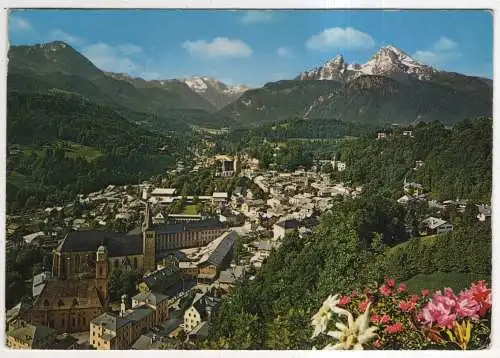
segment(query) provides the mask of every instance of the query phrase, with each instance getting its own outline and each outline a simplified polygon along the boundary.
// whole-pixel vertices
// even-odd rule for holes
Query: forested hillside
[[[488,118],[461,121],[451,129],[446,129],[443,124],[436,122],[426,124],[422,123],[413,128],[412,137],[402,135],[403,129],[393,131],[387,139],[375,140],[376,132],[357,140],[344,142],[340,158],[347,163],[347,170],[339,177],[354,184],[368,184],[368,187],[387,187],[397,196],[405,178],[409,181],[420,182],[430,194],[431,198],[450,200],[467,198],[482,202],[490,202],[492,179],[492,120]],[[423,166],[415,170],[416,161],[424,161]]]
[[[79,96],[57,93],[49,95],[16,93],[9,95],[8,102],[7,139],[9,150],[7,161],[7,199],[10,210],[33,208],[44,203],[55,204],[63,200],[73,199],[76,194],[99,189],[108,184],[130,184],[145,179],[172,164],[174,156],[183,151],[188,142],[149,131],[131,123],[108,107],[94,104]]]
[[[407,283],[411,292],[419,293],[421,289],[441,289],[448,286],[458,291],[466,288],[475,280],[491,281],[491,226],[477,221],[474,203],[490,201],[491,191],[492,119],[479,119],[460,123],[451,130],[438,123],[420,124],[412,130],[412,137],[402,135],[403,129],[394,130],[387,139],[376,140],[376,132],[351,141],[343,141],[339,151],[348,168],[344,173],[334,173],[356,185],[363,184],[363,194],[357,199],[336,199],[334,206],[330,211],[322,215],[320,224],[311,236],[291,235],[285,238],[281,246],[271,254],[254,279],[241,282],[228,299],[224,301],[211,329],[209,339],[199,344],[200,348],[223,349],[311,349],[313,345],[324,346],[321,340],[312,341],[310,319],[328,296],[337,293],[347,294],[353,290],[360,292],[368,285],[378,287],[388,276]],[[394,200],[403,195],[402,184],[405,176],[410,180],[420,181],[430,191],[431,197],[472,200],[463,213],[451,210],[443,213],[454,226],[453,232],[436,236],[409,238],[404,224],[413,224],[415,215],[429,215],[431,211],[425,202],[420,208],[404,207]],[[415,160],[424,160],[424,167],[414,170]]]
[[[423,286],[430,289],[451,286],[458,290],[468,287],[471,277],[491,281],[491,230],[484,224],[476,222],[469,226],[457,223],[456,231],[427,242],[420,238],[402,244],[392,245],[407,239],[401,231],[401,212],[386,199],[378,196],[347,202],[337,202],[331,213],[323,215],[320,225],[312,236],[301,238],[293,235],[286,238],[280,248],[274,251],[252,281],[241,282],[229,299],[224,301],[211,329],[209,339],[200,344],[200,348],[223,349],[312,349],[310,319],[328,295],[340,292],[345,294],[355,290],[361,293],[364,286],[377,282],[381,284],[386,276],[410,281],[414,277],[425,281],[425,275],[439,274],[438,284],[434,281],[435,287]],[[418,294],[418,285],[409,288]],[[313,343],[321,346],[321,341]]]

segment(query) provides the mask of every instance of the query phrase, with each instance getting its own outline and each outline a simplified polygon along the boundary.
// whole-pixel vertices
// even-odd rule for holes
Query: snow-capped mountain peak
[[[337,55],[322,66],[300,74],[297,78],[303,80],[311,79],[316,80],[335,80],[345,82],[352,80],[362,75],[384,75],[388,76],[402,74],[413,76],[421,80],[426,80],[430,79],[435,71],[433,68],[420,63],[407,54],[403,51],[391,45],[380,48],[365,64],[347,64],[341,55]]]
[[[209,101],[217,108],[224,106],[240,97],[243,93],[249,89],[247,85],[229,85],[212,78],[201,76],[193,76],[179,80],[183,82],[195,92]]]

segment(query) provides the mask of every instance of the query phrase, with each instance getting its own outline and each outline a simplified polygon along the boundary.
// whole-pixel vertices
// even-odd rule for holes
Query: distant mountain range
[[[382,47],[364,64],[348,64],[339,54],[321,66],[301,73],[293,80],[285,80],[269,83],[259,89],[248,89],[245,85],[231,86],[211,78],[199,76],[177,79],[149,81],[124,74],[102,72],[80,53],[64,42],[57,41],[51,43],[29,46],[12,46],[9,51],[8,92],[24,92],[47,93],[55,89],[78,94],[94,102],[107,105],[119,111],[124,108],[130,111],[145,113],[159,121],[181,120],[185,123],[215,127],[228,126],[252,126],[294,117],[301,118],[319,118],[378,124],[439,120],[450,124],[467,117],[492,116],[492,80],[436,70],[413,59],[403,51],[391,46]]]

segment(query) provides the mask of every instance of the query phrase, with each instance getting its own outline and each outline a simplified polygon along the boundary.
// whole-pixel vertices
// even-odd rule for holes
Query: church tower
[[[105,246],[101,245],[98,249],[96,255],[96,287],[99,293],[99,295],[106,309],[108,308],[109,301],[109,297],[108,282],[109,273],[108,252]]]
[[[156,258],[156,232],[154,229],[152,219],[152,213],[148,202],[146,205],[144,220],[142,225],[143,241],[143,270],[146,272],[151,272],[155,270]]]

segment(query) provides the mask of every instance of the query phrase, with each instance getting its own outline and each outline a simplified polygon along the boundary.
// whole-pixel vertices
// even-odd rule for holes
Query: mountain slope
[[[320,101],[335,93],[341,89],[342,85],[340,82],[332,81],[305,81],[285,80],[266,84],[263,88],[247,91],[236,101],[225,107],[220,113],[230,117],[241,125],[257,125],[264,122],[272,122],[293,117],[301,117],[305,116],[310,105],[315,101]]]
[[[342,56],[338,55],[320,67],[302,73],[293,81],[283,81],[267,84],[264,88],[248,91],[237,101],[224,108],[221,112],[237,121],[246,125],[253,125],[257,122],[270,122],[291,117],[308,118],[333,118],[347,121],[380,124],[438,120],[450,124],[468,117],[492,116],[492,81],[487,79],[440,71],[416,61],[402,51],[392,46],[385,46],[375,53],[369,61],[362,65],[346,63]]]
[[[127,80],[109,75],[100,70],[81,54],[65,43],[58,41],[52,43],[30,46],[12,46],[9,50],[8,92],[17,92],[46,93],[52,89],[56,89],[78,93],[93,101],[117,107],[124,107],[134,111],[150,113],[160,116],[166,116],[171,110],[188,109],[193,109],[211,112],[216,110],[209,102],[193,91],[185,84],[179,81],[166,81],[162,86],[150,85],[140,85],[141,81],[145,83],[149,81],[139,80]]]

